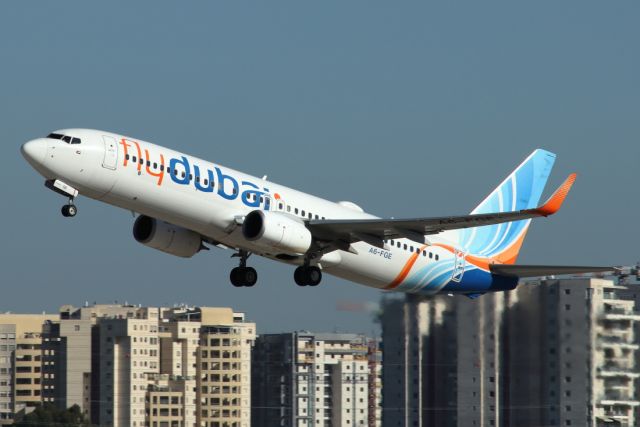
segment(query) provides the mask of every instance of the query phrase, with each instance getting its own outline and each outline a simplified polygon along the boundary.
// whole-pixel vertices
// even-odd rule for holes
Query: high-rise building
[[[379,374],[379,355],[377,347],[370,339],[362,335],[351,334],[295,332],[291,333],[262,335],[257,339],[253,360],[253,395],[254,409],[252,417],[253,426],[313,426],[317,425],[354,426],[379,425],[379,408],[370,406],[379,404],[379,394],[369,395],[381,383],[378,375],[374,380],[369,376]]]
[[[453,426],[512,426],[571,425],[590,426],[611,425],[632,426],[637,424],[640,401],[638,394],[640,334],[638,336],[640,290],[615,285],[613,281],[593,278],[577,278],[527,283],[513,292],[489,294],[473,300],[461,296],[425,298],[407,296],[404,300],[390,299],[385,301],[382,322],[384,349],[384,425]]]
[[[77,404],[87,419],[98,423],[99,383],[99,336],[96,326],[98,319],[106,317],[125,318],[135,315],[136,307],[125,305],[96,305],[77,308],[66,305],[60,308],[59,318],[45,322],[43,337],[43,402],[56,403],[62,410]]]
[[[14,363],[14,356],[16,345],[16,328],[15,324],[0,324],[0,425],[12,424],[14,416],[14,389],[13,391],[14,377],[13,369]]]
[[[592,278],[565,280],[547,280],[518,288],[516,309],[510,314],[511,334],[511,419],[514,426],[529,419],[541,425],[554,425],[591,426],[610,425],[637,426],[640,397],[638,388],[640,335],[638,335],[640,291],[627,286],[616,286],[612,281]]]
[[[0,319],[0,424],[11,424],[15,414],[22,411],[29,412],[42,401],[42,332],[44,323],[57,317],[52,315],[1,314]]]
[[[130,317],[101,318],[98,322],[99,334],[100,403],[99,424],[117,427],[140,427],[146,425],[146,404],[147,390],[152,384],[153,378],[160,373],[160,354],[158,329],[160,312],[158,308],[138,308]]]
[[[252,405],[251,388],[252,383],[251,370],[251,361],[252,349],[256,339],[256,325],[245,320],[244,313],[234,313],[231,309],[202,308],[195,313],[188,313],[189,318],[201,322],[200,335],[200,345],[198,352],[197,397],[198,405],[198,426],[226,426],[249,427],[251,423],[251,409]]]
[[[455,425],[455,387],[449,386],[455,373],[455,330],[445,331],[454,323],[446,318],[451,316],[449,301],[445,298],[424,298],[408,294],[405,298],[385,298],[381,317],[383,352],[383,397],[382,426],[440,426]]]

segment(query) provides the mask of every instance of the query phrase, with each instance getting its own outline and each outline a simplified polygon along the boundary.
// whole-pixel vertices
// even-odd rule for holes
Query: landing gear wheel
[[[315,266],[303,266],[296,268],[294,274],[294,280],[298,286],[318,286],[322,279],[322,273],[319,267]]]
[[[77,208],[76,206],[72,204],[67,204],[69,205],[65,205],[61,208],[61,212],[64,217],[72,217],[76,216],[77,212]]]
[[[230,274],[230,278],[231,284],[235,287],[241,287],[243,286],[240,279],[241,274],[240,273],[241,267],[236,267],[231,270]]]
[[[238,287],[251,287],[255,285],[257,281],[257,273],[255,269],[251,267],[236,267],[231,270],[230,276],[230,280],[233,286]]]
[[[294,280],[297,285],[303,287],[301,286],[306,286],[306,282],[304,280],[304,267],[297,267],[294,272]]]
[[[243,278],[244,286],[249,287],[251,287],[255,285],[257,281],[258,276],[256,271],[254,268],[250,267],[246,267],[242,269],[243,271]]]
[[[322,273],[319,267],[315,266],[311,266],[306,269],[307,282],[309,286],[318,286],[320,283],[322,279]]]

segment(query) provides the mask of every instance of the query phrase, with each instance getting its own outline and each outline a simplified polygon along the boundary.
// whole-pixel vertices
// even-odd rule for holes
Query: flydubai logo
[[[143,166],[146,174],[157,179],[157,185],[161,187],[167,174],[173,182],[179,185],[189,185],[193,184],[196,190],[206,193],[213,193],[227,200],[234,200],[239,197],[245,206],[257,208],[262,206],[265,210],[269,210],[271,206],[271,197],[267,188],[261,188],[254,183],[246,180],[239,181],[231,175],[224,173],[217,165],[213,170],[201,168],[197,164],[192,165],[187,157],[165,159],[164,155],[160,153],[158,158],[152,160],[148,149],[143,150],[138,142],[124,138],[119,142],[123,149],[124,155],[123,166],[128,167],[130,162],[135,165],[140,176],[143,172]],[[275,199],[280,200],[279,195],[275,193]]]

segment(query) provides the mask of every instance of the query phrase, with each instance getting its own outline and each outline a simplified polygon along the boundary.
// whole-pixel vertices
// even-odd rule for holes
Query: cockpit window
[[[81,139],[76,137],[73,137],[55,133],[52,133],[47,136],[47,138],[61,140],[69,144],[79,144],[81,143]]]

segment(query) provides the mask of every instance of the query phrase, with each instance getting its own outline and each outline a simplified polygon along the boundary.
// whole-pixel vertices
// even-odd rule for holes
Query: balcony
[[[614,377],[640,378],[640,372],[627,368],[621,367],[617,365],[613,364],[605,364],[605,365],[597,369],[599,377],[607,378]]]
[[[627,391],[615,390],[609,390],[600,398],[599,405],[604,406],[640,406],[640,400]]]

